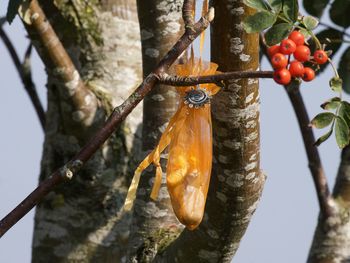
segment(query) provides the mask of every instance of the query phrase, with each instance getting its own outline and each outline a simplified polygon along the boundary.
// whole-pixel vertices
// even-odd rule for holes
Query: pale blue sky
[[[233,262],[238,263],[282,262],[286,263],[305,262],[317,219],[318,207],[310,173],[308,169],[306,157],[295,116],[285,92],[282,87],[277,85],[272,80],[261,80],[261,167],[267,175],[267,180],[261,201]],[[0,75],[1,81],[0,114],[1,125],[0,140],[0,163],[1,167],[0,180],[0,218],[4,216],[28,194],[35,188],[38,178],[43,140],[43,133],[31,104],[25,92],[2,41],[0,41]],[[0,262],[15,263],[19,262],[23,263],[30,262],[32,230],[34,214],[32,210],[0,240]],[[327,72],[312,83],[306,83],[302,85],[302,91],[310,116],[314,116],[321,110],[319,106],[322,102],[334,96],[328,87],[328,81],[332,73],[329,67]],[[319,148],[327,176],[332,188],[337,170],[340,152],[333,138]],[[17,17],[11,26],[6,25],[5,28],[22,58],[28,43],[23,27]],[[32,62],[35,82],[41,99],[46,108],[45,74],[41,62],[34,51]],[[0,5],[0,16],[4,16],[6,12],[7,1],[2,1]],[[269,71],[270,67],[264,60],[261,67]],[[340,51],[334,59],[338,62]],[[324,21],[330,22],[327,16]]]

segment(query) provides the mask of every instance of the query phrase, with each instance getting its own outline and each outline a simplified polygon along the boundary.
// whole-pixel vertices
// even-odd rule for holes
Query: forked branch
[[[193,31],[186,31],[185,33],[159,63],[153,72],[147,76],[138,88],[119,106],[115,108],[113,112],[109,117],[104,125],[76,155],[72,160],[62,167],[57,170],[47,179],[41,182],[38,187],[4,218],[0,222],[0,237],[4,234],[25,215],[48,193],[56,186],[73,177],[81,168],[103,144],[127,116],[137,105],[154,86],[158,82],[158,77],[161,73],[166,72],[175,61],[188,47],[193,41],[197,37],[207,28],[209,24],[214,18],[214,10],[212,7],[208,13],[193,25]],[[31,2],[37,2],[34,0]]]

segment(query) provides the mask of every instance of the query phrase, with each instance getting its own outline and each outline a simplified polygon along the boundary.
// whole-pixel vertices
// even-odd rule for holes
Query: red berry
[[[292,77],[302,77],[304,73],[304,67],[302,63],[298,61],[293,61],[290,63],[289,70],[290,72]]]
[[[317,64],[325,64],[327,62],[328,58],[328,56],[324,50],[316,50],[314,53],[314,60],[315,60]]]
[[[279,49],[280,51],[280,47],[279,45],[276,45],[269,47],[267,51],[268,54],[271,59],[275,54],[280,52]]]
[[[291,80],[291,76],[290,72],[286,69],[284,68],[285,69],[280,69],[275,71],[273,77],[276,83],[283,85],[285,85],[289,84]]]
[[[301,46],[297,46],[295,52],[293,54],[295,58],[296,59],[301,62],[304,62],[309,60],[310,58],[310,50],[307,46],[303,45],[299,45]]]
[[[297,45],[295,46],[303,45],[305,41],[304,35],[298,31],[293,31],[293,33],[292,31],[288,37],[288,39],[292,40]]]
[[[282,54],[280,53],[276,53],[271,59],[271,63],[273,67],[273,68],[277,69],[281,69],[286,67],[288,63],[288,61],[286,57]]]
[[[315,74],[314,70],[308,67],[305,67],[304,69],[304,73],[302,77],[303,80],[307,82],[311,81],[315,78]]]
[[[293,51],[294,53],[296,49],[296,45],[293,40],[287,39],[285,39],[281,41],[280,48],[280,53],[284,54],[285,55],[289,55],[293,53]]]

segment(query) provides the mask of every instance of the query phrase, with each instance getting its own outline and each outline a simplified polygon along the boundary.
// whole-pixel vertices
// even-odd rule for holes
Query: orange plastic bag
[[[211,113],[209,100],[211,96],[215,94],[219,91],[219,87],[213,84],[202,84],[197,86],[185,87],[176,87],[181,99],[178,110],[171,119],[158,144],[154,150],[143,160],[136,170],[124,206],[125,211],[131,210],[142,171],[152,163],[156,166],[156,176],[151,195],[151,199],[156,199],[161,185],[162,171],[159,161],[161,152],[169,145],[169,151],[166,174],[167,186],[175,214],[181,223],[191,230],[195,229],[200,223],[203,217],[206,199],[210,180],[212,161],[212,134]],[[176,75],[185,76],[210,75],[215,73],[218,66],[214,63],[208,62],[202,62],[201,59],[193,59],[193,55],[188,63],[176,66]]]

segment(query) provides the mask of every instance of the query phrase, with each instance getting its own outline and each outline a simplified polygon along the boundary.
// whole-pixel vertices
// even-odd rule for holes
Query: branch
[[[290,100],[298,121],[299,126],[303,140],[309,164],[309,168],[313,179],[317,195],[320,208],[321,214],[326,218],[330,217],[333,213],[333,209],[330,204],[332,198],[330,193],[326,176],[322,166],[322,164],[317,147],[315,144],[315,138],[312,129],[309,124],[310,124],[310,120],[300,91],[300,83],[293,81],[292,83],[284,87]],[[263,35],[260,33],[260,46],[263,53],[268,57],[267,54],[266,43]]]
[[[191,76],[187,77],[179,76],[175,76],[169,75],[165,73],[159,75],[159,82],[163,84],[177,86],[189,86],[206,83],[214,83],[220,86],[224,85],[220,81],[235,79],[248,78],[273,78],[273,71],[236,71],[234,72],[227,72],[219,74],[212,75],[198,76]]]
[[[62,83],[60,91],[64,93],[73,106],[69,113],[64,113],[64,116],[73,116],[70,113],[78,110],[84,113],[84,120],[87,120],[91,118],[95,112],[95,107],[91,106],[97,103],[96,98],[92,96],[92,92],[86,87],[79,74],[76,68],[50,23],[48,19],[39,5],[37,0],[32,0],[24,16],[25,18],[29,13],[30,21],[22,18],[27,27],[33,31],[43,47],[53,65],[46,65],[47,68],[53,68],[54,71],[59,78],[59,82]],[[94,104],[86,105],[85,99],[88,95],[95,99]]]
[[[194,19],[195,1],[196,0],[184,0],[182,12],[184,13],[182,14],[185,26],[185,29],[193,31]]]
[[[23,84],[26,91],[33,105],[38,117],[43,130],[45,129],[45,112],[39,98],[34,84],[32,80],[31,72],[30,67],[30,63],[29,59],[31,50],[31,45],[27,50],[23,64],[21,63],[18,55],[11,41],[0,24],[0,36],[9,52],[15,66]]]
[[[284,88],[287,93],[291,102],[297,118],[302,136],[308,160],[309,166],[316,190],[321,213],[325,218],[331,217],[333,213],[333,209],[330,204],[331,196],[328,185],[326,177],[322,165],[317,147],[315,144],[315,138],[312,129],[309,125],[310,121],[302,96],[300,92],[300,84],[293,82]]]
[[[158,80],[158,75],[166,71],[187,48],[193,41],[202,32],[208,27],[210,22],[214,19],[214,10],[212,7],[208,13],[197,22],[193,27],[194,31],[187,31],[177,42],[173,47],[158,64],[154,71],[148,75],[137,89],[119,106],[115,108],[113,112],[109,117],[104,125],[76,155],[72,160],[62,167],[54,172],[50,177],[40,183],[38,187],[29,195],[15,208],[6,216],[0,222],[0,237],[2,236],[37,204],[48,193],[56,186],[72,178],[102,145],[128,115],[154,86]],[[34,0],[31,2],[37,2]]]

